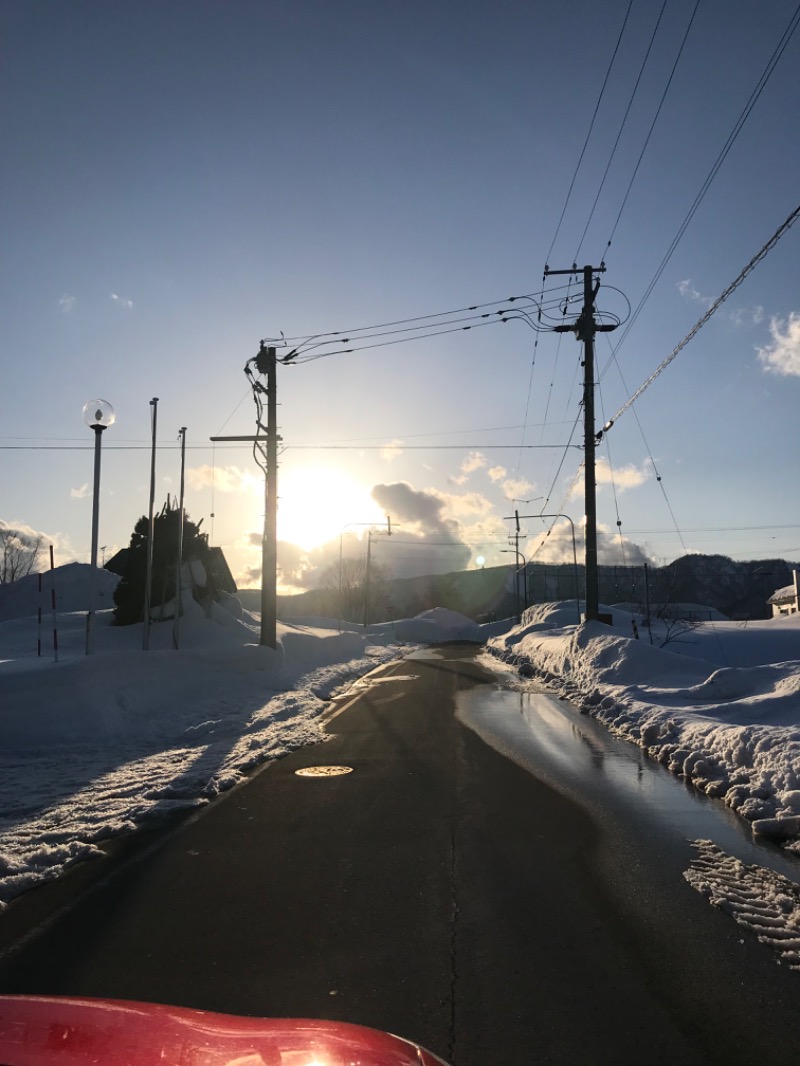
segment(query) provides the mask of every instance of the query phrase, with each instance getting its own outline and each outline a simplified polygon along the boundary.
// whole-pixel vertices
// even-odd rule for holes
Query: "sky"
[[[173,650],[170,621],[152,626],[150,651],[142,653],[142,625],[114,626],[108,606],[98,612],[94,655],[84,654],[89,566],[69,563],[52,572],[58,593],[58,661],[55,657],[49,616],[41,632],[37,623],[38,580],[34,574],[15,583],[0,611],[0,911],[22,892],[102,852],[103,842],[176,810],[200,810],[259,766],[307,744],[324,744],[332,693],[350,694],[403,680],[403,658],[426,652],[423,645],[461,639],[485,644],[478,661],[498,679],[491,693],[458,703],[459,719],[502,753],[537,775],[547,772],[531,753],[549,746],[564,763],[562,786],[572,776],[583,795],[592,788],[585,762],[604,761],[597,734],[585,731],[589,716],[648,753],[645,761],[609,757],[603,776],[608,788],[633,788],[641,804],[660,807],[653,818],[678,819],[676,805],[653,786],[649,765],[659,763],[681,778],[677,792],[686,799],[688,782],[740,815],[740,833],[709,804],[689,822],[697,854],[683,874],[687,881],[775,950],[783,964],[800,969],[800,900],[795,861],[800,850],[800,692],[797,654],[798,614],[756,623],[708,622],[661,648],[669,633],[656,621],[651,645],[640,615],[641,640],[632,640],[632,614],[615,609],[612,626],[591,622],[576,628],[573,601],[540,605],[528,610],[519,626],[509,620],[484,627],[444,608],[366,628],[320,619],[278,625],[278,648],[258,645],[258,620],[224,593],[208,614],[185,593],[179,651]],[[105,572],[99,592],[109,605],[116,578]],[[631,774],[627,786],[620,766],[624,760]],[[759,843],[783,843],[785,852]]]
[[[368,528],[374,557],[396,576],[511,563],[508,515],[568,514],[582,537],[582,345],[549,326],[574,321],[580,311],[581,281],[543,271],[605,264],[595,302],[602,321],[620,328],[597,336],[596,425],[613,418],[797,207],[798,140],[790,125],[800,106],[793,0],[674,0],[669,4],[476,2],[208,2],[0,0],[0,197],[1,523],[53,544],[57,563],[90,560],[94,437],[81,418],[86,401],[104,398],[117,413],[103,440],[99,517],[100,562],[125,545],[149,502],[151,413],[157,411],[156,509],[180,489],[180,427],[186,427],[186,508],[226,555],[240,587],[259,585],[264,480],[247,444],[211,443],[210,437],[253,434],[256,407],[243,369],[264,339],[306,354],[278,368],[280,588],[310,588],[341,552],[363,553]],[[800,394],[800,313],[796,283],[800,226],[793,227],[606,435],[598,450],[600,563],[663,563],[691,551],[737,558],[800,558],[800,501],[793,490]],[[572,559],[567,521],[523,517],[521,551],[541,562]],[[333,332],[369,341],[332,344]]]

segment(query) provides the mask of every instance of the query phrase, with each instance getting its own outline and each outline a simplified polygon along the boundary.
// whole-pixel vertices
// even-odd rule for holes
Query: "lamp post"
[[[115,413],[111,404],[101,399],[87,401],[83,408],[83,417],[85,424],[95,432],[92,530],[89,587],[89,606],[87,615],[86,638],[86,655],[93,651],[93,632],[99,521],[99,494],[101,459],[101,440],[103,431],[115,421]]]
[[[521,623],[521,615],[520,580],[519,582],[520,573],[525,573],[525,606],[528,607],[526,561],[524,555],[516,548],[500,549],[501,553],[515,554],[516,558],[515,583],[515,595],[517,622]],[[520,567],[520,559],[522,559],[522,564]]]
[[[340,605],[340,612],[342,614],[344,593],[343,576],[343,539],[344,533],[350,526],[365,526],[374,527],[375,522],[350,522],[345,525],[340,532],[339,573]],[[366,560],[364,591],[364,626],[367,626],[371,556],[371,541],[372,527],[368,532],[368,540]],[[387,535],[392,536],[391,517],[387,514]]]
[[[570,516],[563,513],[555,513],[532,515],[525,515],[521,516],[516,512],[514,518],[518,523],[520,518],[563,518],[569,521],[571,528],[573,551],[573,563],[575,579],[575,594],[577,617],[577,624],[581,625],[581,614],[578,581],[578,570],[575,531],[574,523]],[[505,520],[511,520],[512,516],[508,516]]]

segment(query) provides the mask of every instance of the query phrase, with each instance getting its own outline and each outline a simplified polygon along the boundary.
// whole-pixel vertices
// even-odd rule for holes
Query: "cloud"
[[[405,481],[391,484],[377,484],[371,490],[372,497],[386,513],[392,515],[399,523],[408,522],[418,525],[422,530],[439,532],[449,530],[449,525],[443,514],[445,500],[440,494],[422,490],[416,490]]]
[[[773,373],[783,376],[800,376],[800,312],[791,312],[787,320],[773,317],[770,322],[771,344],[757,349],[757,355],[766,372]]]
[[[600,458],[596,464],[596,478],[598,485],[613,483],[617,491],[623,491],[630,488],[638,487],[648,480],[649,473],[647,469],[639,469],[633,463],[612,470],[606,459]]]
[[[585,564],[585,547],[582,527],[575,527],[575,545],[573,553],[572,527],[565,521],[553,523],[548,536],[546,528],[542,536],[529,535],[527,556],[532,562],[552,564],[572,564],[577,556],[578,567]],[[624,565],[631,567],[653,562],[645,548],[623,536],[621,541],[619,532],[598,522],[598,563],[602,566]],[[533,527],[529,526],[529,533],[533,533]]]
[[[714,302],[713,298],[702,295],[698,290],[694,288],[690,279],[681,280],[677,285],[678,291],[684,298],[702,305],[707,308],[711,306]]]
[[[403,454],[402,449],[403,441],[398,439],[394,439],[381,449],[380,454],[382,458],[388,461],[391,461],[399,456]]]
[[[92,493],[91,488],[87,482],[78,488],[74,488],[70,490],[70,496],[75,499],[83,499],[89,497]]]
[[[510,501],[531,502],[535,497],[525,495],[535,490],[535,485],[524,478],[503,480],[501,486],[504,496]]]
[[[63,314],[69,314],[75,307],[77,303],[77,298],[73,295],[65,292],[60,298],[58,302],[59,306]]]
[[[0,530],[7,538],[23,548],[29,549],[35,547],[37,543],[42,543],[46,540],[52,540],[45,534],[37,531],[25,524],[17,521],[7,522],[0,518]]]
[[[205,465],[198,467],[194,467],[186,469],[186,479],[188,484],[196,490],[211,486],[222,492],[230,492],[263,493],[263,480],[252,473],[235,466],[217,467]]]
[[[493,482],[498,482],[507,476],[507,469],[501,465],[494,466],[487,471],[488,475]]]
[[[471,473],[478,469],[488,466],[488,460],[485,455],[477,451],[470,451],[461,465],[460,469],[462,473],[467,474]]]
[[[128,298],[111,292],[110,296],[111,300],[120,306],[127,308],[133,308],[133,301]]]
[[[601,457],[597,460],[595,470],[597,487],[600,488],[605,485],[613,485],[616,492],[621,493],[629,489],[638,487],[646,482],[651,474],[647,468],[639,469],[633,463],[612,469],[606,459]],[[584,494],[584,479],[582,475],[574,486],[570,495],[574,498]]]
[[[754,307],[750,308],[741,308],[728,312],[728,318],[737,329],[743,325],[758,325],[764,320],[766,312],[761,304]]]
[[[731,310],[721,310],[717,312],[718,316],[726,318],[734,327],[739,328],[745,325],[758,325],[764,320],[765,310],[760,304],[753,307],[738,308]],[[685,279],[677,284],[678,290],[683,297],[693,302],[698,303],[707,309],[711,307],[715,301],[714,298],[705,296],[692,286],[691,279]]]

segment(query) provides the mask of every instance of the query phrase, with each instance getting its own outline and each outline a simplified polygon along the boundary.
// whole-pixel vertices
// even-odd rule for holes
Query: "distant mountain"
[[[792,582],[792,565],[781,559],[766,559],[738,562],[722,555],[688,554],[663,567],[600,566],[599,571],[600,601],[606,604],[622,602],[645,605],[648,596],[650,603],[691,603],[709,607],[732,619],[770,618],[769,595]],[[383,621],[392,618],[410,617],[435,607],[445,607],[478,621],[515,615],[517,608],[514,567],[503,566],[415,578],[389,579],[379,602],[372,604],[369,621]],[[530,563],[519,581],[521,605],[584,596],[583,565]],[[278,614],[282,618],[335,614],[329,590],[310,590],[297,596],[278,596]],[[259,610],[260,591],[246,589],[238,594],[247,609]],[[363,615],[352,620],[362,622]]]

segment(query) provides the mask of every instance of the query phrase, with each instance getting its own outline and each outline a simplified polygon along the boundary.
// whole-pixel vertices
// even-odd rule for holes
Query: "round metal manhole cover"
[[[352,768],[347,766],[333,765],[321,765],[302,768],[295,771],[296,775],[307,777],[328,777],[345,775],[352,772]]]

